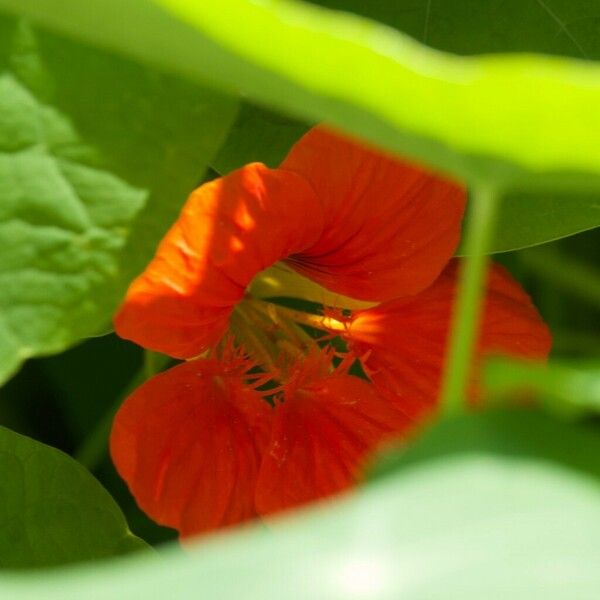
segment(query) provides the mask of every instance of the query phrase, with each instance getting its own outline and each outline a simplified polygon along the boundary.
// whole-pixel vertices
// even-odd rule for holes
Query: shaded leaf
[[[488,362],[484,369],[484,384],[490,394],[504,398],[527,391],[533,392],[552,409],[568,414],[575,415],[590,412],[600,413],[600,361],[566,362],[552,361],[548,366],[502,358],[496,358]]]
[[[0,461],[2,465],[2,477],[0,481],[0,568],[41,567],[102,558],[130,552],[147,547],[145,543],[131,534],[119,508],[102,486],[79,464],[62,452],[0,427]]]
[[[228,137],[211,163],[212,168],[222,175],[251,162],[261,162],[272,168],[278,167],[287,154],[292,145],[309,129],[308,125],[249,103],[244,103],[236,120],[229,131]]]
[[[391,450],[381,456],[370,471],[371,477],[394,473],[398,469],[404,469],[411,465],[418,465],[423,461],[450,461],[453,456],[486,456],[497,457],[501,460],[512,460],[516,462],[532,460],[559,470],[569,470],[592,477],[594,485],[600,484],[600,464],[597,458],[600,454],[600,437],[590,426],[571,427],[536,410],[522,408],[518,409],[483,410],[478,414],[467,414],[437,422],[420,434],[412,445],[400,444],[396,450]]]
[[[451,2],[431,2],[427,0],[364,2],[360,0],[311,0],[312,3],[334,9],[350,11],[381,22],[400,30],[420,41],[440,50],[463,55],[508,52],[534,52],[569,56],[586,59],[600,59],[600,40],[597,34],[600,17],[595,0],[510,0],[482,2],[478,0],[455,0]]]

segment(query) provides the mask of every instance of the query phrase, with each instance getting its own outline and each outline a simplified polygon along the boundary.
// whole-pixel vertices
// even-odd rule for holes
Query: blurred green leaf
[[[443,462],[455,456],[475,456],[482,455],[496,457],[502,460],[531,461],[554,468],[574,471],[593,478],[593,484],[600,487],[600,436],[594,428],[582,425],[574,426],[568,425],[537,410],[527,408],[505,409],[484,409],[475,414],[464,414],[434,423],[431,427],[420,432],[418,437],[411,446],[405,442],[383,454],[373,465],[369,472],[371,478],[395,473],[397,469],[405,469],[409,465],[418,465],[423,461],[439,460]],[[503,496],[509,492],[502,491]]]
[[[323,119],[396,151],[401,152],[468,179],[487,176],[507,186],[492,252],[531,246],[599,225],[597,177],[571,175],[563,171],[597,170],[600,162],[595,131],[600,80],[596,66],[556,59],[522,56],[463,59],[435,54],[393,32],[362,20],[285,2],[250,5],[241,0],[228,0],[227,4],[193,3],[199,31],[194,31],[143,0],[127,0],[116,7],[111,0],[82,4],[70,1],[0,0],[0,4],[28,14],[69,34],[199,80],[207,80],[311,121]],[[581,55],[578,45],[585,43],[586,56],[598,56],[598,46],[593,37],[594,15],[586,16],[584,2],[575,2],[567,11],[584,14],[575,26],[582,41],[573,42],[571,30],[549,4],[523,7],[513,1],[502,7],[464,2],[431,9],[427,41],[449,50],[467,53],[506,50],[530,50]],[[275,163],[296,138],[296,132],[277,126],[277,137],[270,135],[270,124],[261,132],[259,123],[244,115],[214,165],[222,173],[251,159]],[[407,7],[368,10],[415,35],[424,38],[426,4],[418,2]],[[128,22],[136,22],[138,35],[127,35]],[[448,23],[460,24],[455,39]],[[260,31],[270,31],[268,49]],[[560,171],[549,177],[541,177],[539,171]],[[176,8],[187,11],[190,5],[182,1]],[[478,34],[481,25],[489,34]],[[226,15],[237,14],[235,22]]]
[[[419,460],[400,459],[393,474],[336,503],[271,521],[268,531],[257,527],[189,545],[185,554],[165,553],[160,564],[134,558],[102,569],[73,571],[59,579],[37,578],[0,580],[0,591],[15,600],[31,597],[66,600],[80,598],[92,584],[95,599],[122,597],[189,598],[198,596],[304,599],[309,598],[346,599],[350,597],[378,598],[521,599],[594,598],[599,586],[600,489],[597,480],[583,473],[595,472],[600,441],[588,432],[567,428],[538,415],[524,412],[470,416],[434,430],[423,440]],[[578,473],[569,472],[554,455],[572,453],[583,469]],[[448,451],[457,440],[462,440],[463,450]]]
[[[10,376],[26,357],[59,352],[83,337],[97,332],[106,325],[127,284],[149,259],[159,239],[175,217],[185,197],[200,179],[204,167],[221,141],[233,117],[236,103],[216,94],[42,32],[35,33],[24,23],[0,18],[0,37],[4,40],[0,62],[0,249],[0,382]]]
[[[269,72],[282,74],[288,79],[317,94],[310,106],[330,113],[330,97],[357,108],[362,107],[413,136],[434,139],[464,153],[463,162],[467,176],[482,177],[482,156],[487,155],[534,169],[547,171],[553,169],[598,170],[600,155],[596,146],[590,143],[589,136],[596,128],[590,103],[600,92],[600,73],[595,66],[548,59],[521,57],[482,57],[470,60],[436,54],[391,31],[348,15],[329,13],[294,2],[266,2],[259,5],[242,0],[228,0],[225,4],[199,3],[187,0],[157,0],[157,4],[164,6],[227,49]],[[505,181],[512,179],[506,164],[492,164],[486,176]],[[336,110],[333,121],[357,130],[361,123],[356,113],[351,118]],[[567,158],[564,152],[564,139],[575,137],[583,145]],[[284,97],[272,93],[271,102],[297,104],[302,98],[292,98],[289,93]],[[258,33],[269,31],[269,45],[263,44]],[[515,89],[536,92],[534,97],[515,94]],[[442,154],[431,149],[430,161]],[[238,17],[234,22],[228,17],[232,11]],[[471,166],[468,155],[476,157]],[[509,81],[512,88],[508,94],[506,87]],[[413,150],[419,144],[413,139]]]
[[[102,486],[78,463],[60,451],[0,427],[0,461],[2,466],[0,485],[0,568],[40,567],[103,558],[146,548],[146,543],[131,534],[119,508]]]
[[[462,54],[478,54],[496,52],[537,52],[600,60],[599,13],[585,0],[551,0],[545,3],[509,0],[501,4],[471,0],[432,3],[428,0],[414,0],[409,3],[393,1],[367,2],[352,0],[319,0],[314,3],[330,8],[355,12],[392,26],[440,50]],[[596,227],[600,224],[600,195],[572,190],[568,192],[509,190],[502,199],[491,250],[495,254],[543,243]],[[219,155],[223,163],[214,165],[217,171],[223,173],[247,162],[259,160],[275,167],[301,133],[283,123],[272,113],[246,105],[242,111],[239,124],[230,131],[230,139]]]
[[[468,179],[486,177],[504,185],[515,181],[522,185],[597,187],[600,168],[600,151],[595,141],[600,135],[600,114],[594,108],[600,102],[600,68],[593,64],[551,57],[511,56],[456,57],[435,52],[390,29],[362,19],[291,1],[266,1],[259,4],[245,0],[225,0],[219,3],[182,0],[94,0],[83,5],[75,0],[0,0],[0,6],[28,15],[73,36],[190,77],[246,93],[249,97],[311,120],[325,120],[395,151],[406,153]],[[136,36],[129,35],[130,22],[136,24]],[[538,176],[551,171],[553,178]]]
[[[537,245],[579,233],[600,226],[600,195],[582,192],[575,189],[570,192],[538,192],[511,190],[503,194],[498,212],[498,216],[494,229],[494,235],[490,251],[494,253],[505,252]],[[459,247],[456,254],[464,255],[463,247]],[[469,211],[464,221],[469,222]]]
[[[504,397],[524,392],[534,392],[553,409],[569,414],[579,414],[586,411],[600,413],[600,360],[571,362],[552,361],[548,366],[503,358],[496,358],[489,361],[484,368],[484,384],[491,395]]]
[[[251,162],[261,162],[272,168],[279,166],[291,147],[308,129],[308,125],[303,123],[248,103],[243,103],[237,118],[229,131],[228,137],[211,163],[212,168],[222,175]]]
[[[562,288],[568,295],[577,297],[589,303],[596,308],[600,308],[600,271],[596,267],[593,256],[589,264],[580,260],[576,260],[561,252],[556,247],[549,246],[541,248],[533,248],[520,253],[519,258],[520,263],[530,270],[537,278],[543,278],[551,283],[554,288]]]

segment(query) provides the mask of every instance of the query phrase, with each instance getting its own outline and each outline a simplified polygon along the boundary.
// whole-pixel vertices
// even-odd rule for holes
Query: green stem
[[[74,454],[74,458],[90,470],[94,470],[103,460],[106,455],[110,433],[115,414],[128,396],[146,380],[163,369],[171,359],[167,356],[145,350],[144,355],[144,362],[142,366],[133,376],[121,394],[119,394],[115,401],[97,423],[95,427]]]
[[[466,233],[464,246],[466,257],[463,261],[459,276],[458,293],[453,315],[449,346],[447,354],[441,396],[441,408],[444,413],[454,413],[462,411],[465,405],[465,400],[477,329],[482,306],[482,301],[488,260],[487,253],[492,237],[498,199],[497,191],[493,186],[483,184],[473,190],[471,202],[471,219]]]

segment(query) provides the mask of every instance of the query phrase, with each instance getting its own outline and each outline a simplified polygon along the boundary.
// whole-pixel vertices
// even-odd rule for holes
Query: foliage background
[[[342,597],[348,580],[361,589],[336,561],[346,544],[390,598],[400,589],[425,594],[444,588],[449,597],[506,592],[506,572],[522,575],[512,579],[514,596],[547,584],[559,598],[565,584],[578,585],[583,598],[600,584],[592,569],[600,551],[597,475],[600,274],[598,241],[600,150],[597,106],[600,95],[600,8],[593,0],[381,1],[326,0],[319,5],[372,19],[439,50],[459,55],[520,52],[577,58],[577,63],[518,55],[501,64],[488,55],[475,64],[432,53],[368,22],[294,3],[207,2],[90,2],[83,9],[77,2],[0,0],[0,82],[17,80],[34,104],[0,87],[0,175],[20,170],[38,184],[23,188],[20,211],[5,210],[14,199],[0,180],[0,266],[3,270],[0,320],[22,335],[23,357],[34,356],[18,371],[5,346],[0,348],[6,384],[0,390],[0,424],[83,460],[122,509],[132,531],[152,545],[173,538],[173,533],[150,522],[137,508],[102,450],[107,418],[132,381],[159,368],[154,357],[108,333],[109,318],[127,282],[142,267],[189,190],[199,182],[255,159],[274,166],[311,122],[325,119],[475,182],[489,180],[502,189],[502,201],[489,247],[527,289],[554,333],[553,368],[541,377],[508,364],[491,365],[488,384],[498,395],[523,377],[539,389],[547,415],[535,414],[524,428],[519,417],[492,414],[488,422],[460,416],[453,427],[442,423],[412,456],[387,457],[372,488],[336,516],[311,514],[283,527],[267,539],[258,531],[220,542],[182,559],[168,550],[161,580],[165,588],[181,577],[181,598],[192,590],[258,590],[266,561],[285,550],[286,558],[262,589],[276,597],[290,572]],[[115,268],[107,274],[92,261],[73,275],[68,260],[56,267],[52,288],[70,312],[54,317],[28,301],[32,280],[13,269],[20,243],[45,250],[49,226],[64,228],[64,199],[58,182],[42,207],[36,194],[54,182],[31,156],[19,167],[22,150],[40,152],[44,160],[74,185],[83,204],[94,207],[106,197],[106,183],[65,175],[65,165],[90,169],[127,191],[83,233],[126,213],[124,229],[114,233],[121,241],[106,251]],[[461,105],[448,94],[424,105],[415,84],[430,71],[449,83],[474,67],[486,86],[467,89]],[[155,567],[152,558],[122,568],[111,584],[124,586]],[[386,559],[413,573],[411,581],[384,576]],[[22,143],[14,131],[34,121],[45,125]],[[93,581],[84,575],[69,579],[72,594]],[[15,235],[17,221],[24,220],[33,227],[24,240]],[[21,593],[20,583],[8,578],[5,593]],[[25,552],[13,566],[36,564]],[[110,590],[106,583],[94,583],[99,598]],[[312,560],[304,553],[302,540],[315,552]],[[294,35],[282,53],[285,31]],[[374,530],[371,544],[359,535]],[[447,489],[455,490],[456,501],[448,500]],[[361,77],[373,67],[367,86]],[[526,575],[517,559],[531,566]],[[227,581],[232,568],[240,577]]]

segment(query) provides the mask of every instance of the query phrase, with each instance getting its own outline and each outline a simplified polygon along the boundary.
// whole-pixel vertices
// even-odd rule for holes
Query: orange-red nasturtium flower
[[[403,432],[436,402],[456,281],[456,261],[450,261],[458,242],[466,194],[462,186],[417,166],[383,154],[319,126],[303,136],[277,170],[255,162],[194,190],[145,271],[134,281],[114,321],[118,335],[186,362],[148,380],[127,399],[116,418],[111,438],[112,458],[142,509],[160,523],[176,528],[184,536],[247,520],[341,491],[354,483],[367,455],[388,438]],[[500,266],[491,268],[486,303],[479,338],[479,354],[495,350],[519,356],[543,359],[550,349],[549,333],[526,294]],[[251,297],[247,289],[255,277],[278,261],[332,292],[375,304],[365,310],[322,317],[295,312]],[[340,365],[332,350],[316,344],[293,320],[309,322],[344,338],[349,349]],[[347,368],[357,357],[370,380],[351,375]]]

